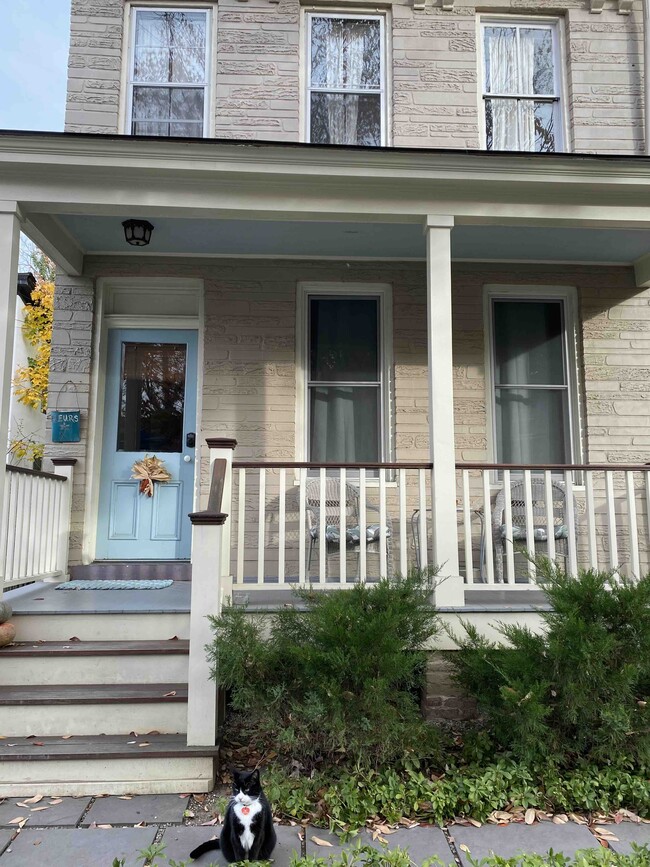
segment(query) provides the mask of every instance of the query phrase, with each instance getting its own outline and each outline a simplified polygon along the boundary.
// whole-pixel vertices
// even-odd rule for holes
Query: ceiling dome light
[[[147,246],[150,242],[152,233],[154,226],[149,222],[145,220],[130,219],[122,223],[124,230],[125,238],[128,244],[139,247]]]

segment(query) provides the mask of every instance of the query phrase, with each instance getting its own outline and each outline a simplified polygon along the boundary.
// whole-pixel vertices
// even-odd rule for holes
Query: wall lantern
[[[150,243],[152,233],[154,226],[149,222],[145,220],[130,219],[122,223],[127,243],[133,246],[141,247],[146,246]]]

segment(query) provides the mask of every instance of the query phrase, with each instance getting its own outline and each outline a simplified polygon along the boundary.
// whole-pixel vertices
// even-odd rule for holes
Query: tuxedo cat
[[[206,852],[220,848],[227,862],[263,860],[269,859],[276,844],[276,835],[273,823],[271,807],[261,788],[259,770],[255,769],[251,772],[233,771],[233,791],[224,818],[223,828],[219,839],[209,841],[195,848],[190,854],[190,858],[196,859]]]

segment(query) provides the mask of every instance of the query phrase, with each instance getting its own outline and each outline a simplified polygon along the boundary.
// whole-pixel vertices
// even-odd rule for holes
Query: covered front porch
[[[0,333],[7,336],[0,360],[0,436],[6,437],[19,232],[24,231],[58,263],[51,383],[53,397],[72,381],[82,410],[79,442],[48,444],[46,473],[8,471],[0,478],[2,587],[11,588],[33,581],[63,581],[104,564],[191,562],[191,600],[184,614],[188,653],[187,743],[214,745],[218,707],[203,650],[210,636],[206,615],[217,613],[226,598],[261,613],[287,603],[295,585],[331,589],[434,565],[440,570],[434,601],[452,625],[465,616],[487,631],[494,619],[536,620],[536,567],[527,554],[556,558],[569,572],[591,567],[637,576],[650,568],[647,379],[650,312],[650,220],[645,206],[650,168],[642,158],[418,152],[103,137],[0,134]],[[126,345],[188,347],[180,385],[195,396],[175,412],[174,447],[162,450],[171,478],[146,501],[132,488],[132,450],[120,448],[119,417],[129,392],[120,378]],[[353,377],[324,376],[317,341],[335,341],[316,321],[320,301],[332,298],[376,305],[375,327],[349,328],[348,346],[366,346]],[[318,443],[316,401],[333,417],[339,410],[327,389],[358,395],[361,388],[377,390],[368,419],[357,419],[353,451],[332,453]],[[534,316],[499,331],[494,305],[532,301],[548,321],[548,338],[525,348],[528,378],[509,382],[494,375],[521,356],[518,342],[505,360],[497,353],[508,333],[535,333]],[[128,247],[121,223],[136,216],[154,225],[149,247]],[[535,411],[504,417],[502,395],[505,388],[518,389]],[[154,534],[138,536],[144,502]],[[151,438],[140,457],[161,445]],[[117,474],[102,482],[108,462]],[[548,343],[556,354],[539,360]],[[120,493],[111,507],[106,491]],[[44,588],[46,597],[69,594]],[[545,389],[545,404],[531,395]]]

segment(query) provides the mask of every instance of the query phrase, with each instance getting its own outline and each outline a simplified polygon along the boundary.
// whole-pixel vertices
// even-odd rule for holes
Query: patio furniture
[[[482,508],[471,509],[471,516],[477,518],[480,525],[479,560],[478,564],[479,572],[478,578],[481,583],[485,582],[484,567],[484,548],[485,544],[484,517]],[[415,554],[416,567],[420,569],[422,565],[420,542],[420,531],[419,527],[420,515],[420,508],[413,510],[410,521],[411,527],[411,532]],[[431,521],[432,511],[429,507],[426,511],[427,519],[427,526],[431,528]],[[474,576],[466,576],[467,583],[474,583]],[[459,517],[463,517],[463,508],[457,508],[457,513]]]
[[[325,481],[323,504],[325,512],[326,579],[327,577],[327,560],[330,554],[338,555],[340,549],[341,529],[340,519],[341,499],[340,479],[329,477]],[[307,482],[306,489],[306,511],[309,541],[309,548],[307,572],[310,576],[313,551],[321,544],[321,479],[314,479]],[[359,556],[361,539],[360,523],[359,490],[354,484],[345,484],[345,549],[355,550]],[[381,537],[380,523],[366,522],[366,542],[368,551],[378,551]],[[387,516],[386,521],[386,546],[388,575],[392,575],[392,520]],[[366,504],[366,513],[380,511],[374,506]],[[357,573],[360,559],[357,555]]]
[[[495,557],[495,581],[503,584],[504,576],[504,554],[506,544],[511,543],[526,549],[527,538],[525,488],[523,480],[512,480],[510,486],[510,497],[512,521],[512,538],[508,540],[505,519],[506,490],[503,486],[497,495],[492,515],[492,535]],[[553,521],[556,557],[568,558],[568,528],[566,520],[566,496],[564,484],[559,481],[551,481],[552,495]],[[536,546],[540,543],[548,544],[548,529],[546,509],[546,494],[543,476],[531,476],[533,538]]]

